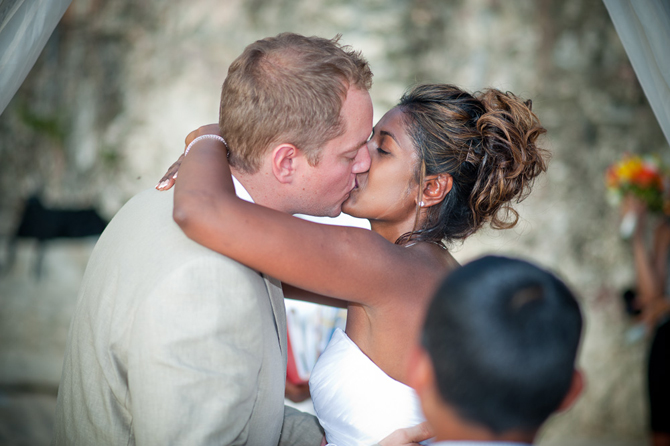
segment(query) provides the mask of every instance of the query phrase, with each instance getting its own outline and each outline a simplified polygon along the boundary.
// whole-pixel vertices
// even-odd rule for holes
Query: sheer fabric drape
[[[669,144],[670,142],[670,0],[603,0],[640,83]]]
[[[57,24],[70,4],[72,0],[0,0],[0,115],[22,83],[38,57]]]

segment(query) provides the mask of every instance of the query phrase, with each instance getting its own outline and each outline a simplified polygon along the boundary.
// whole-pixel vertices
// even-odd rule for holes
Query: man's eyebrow
[[[362,146],[366,144],[368,140],[366,139],[361,142],[360,142],[356,145],[355,146],[348,149],[343,152],[345,154],[351,152],[358,151]]]

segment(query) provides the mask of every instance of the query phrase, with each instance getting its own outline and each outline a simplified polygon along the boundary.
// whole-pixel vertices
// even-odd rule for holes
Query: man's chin
[[[342,211],[342,209],[343,208],[339,207],[336,209],[331,210],[329,213],[328,212],[325,216],[332,218],[338,217]]]
[[[321,209],[317,211],[311,212],[303,212],[303,214],[310,215],[317,217],[325,217],[334,218],[340,215],[341,211],[342,213],[341,207],[338,206],[337,208],[327,209]]]

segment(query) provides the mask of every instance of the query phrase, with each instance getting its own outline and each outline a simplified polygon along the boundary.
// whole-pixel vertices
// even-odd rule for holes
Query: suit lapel
[[[284,358],[286,355],[287,334],[286,319],[286,314],[283,294],[280,281],[264,274],[262,274],[266,286],[272,307],[275,321],[275,326],[277,330],[280,349]]]
[[[275,323],[275,328],[277,329],[279,345],[285,362],[287,357],[286,354],[287,337],[286,316],[283,294],[280,281],[276,279],[261,273],[261,275],[264,279],[265,283],[272,306]],[[249,193],[239,181],[233,175],[232,178],[237,196],[242,199],[253,203],[254,201]]]

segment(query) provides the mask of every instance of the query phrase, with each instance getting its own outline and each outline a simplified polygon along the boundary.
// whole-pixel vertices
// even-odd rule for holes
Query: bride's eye
[[[381,155],[388,155],[390,152],[387,151],[382,149],[382,147],[381,146],[376,148],[377,152]]]

